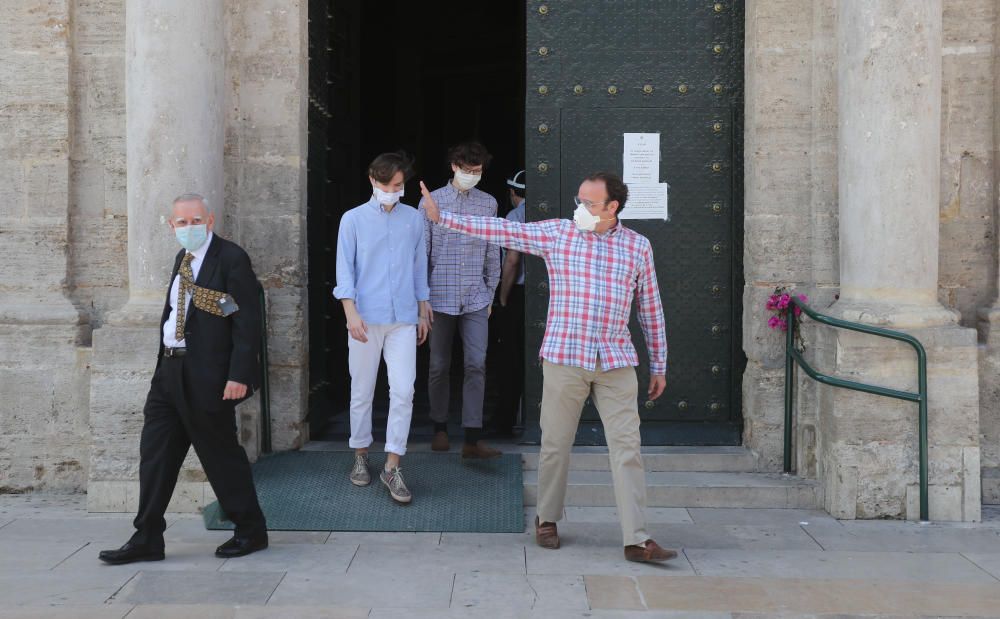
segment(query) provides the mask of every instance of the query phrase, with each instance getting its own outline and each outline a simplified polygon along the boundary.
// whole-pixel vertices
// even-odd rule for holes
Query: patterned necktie
[[[180,278],[178,289],[176,326],[175,333],[175,338],[179,341],[183,340],[186,315],[186,294],[191,292],[193,305],[200,310],[219,316],[225,315],[219,303],[226,297],[225,293],[198,286],[194,282],[194,277],[191,265],[194,255],[190,252],[185,254],[178,271]]]
[[[175,338],[179,341],[184,340],[184,329],[186,314],[186,295],[188,291],[189,285],[193,285],[193,273],[191,265],[194,255],[189,252],[185,254],[180,266],[179,271],[180,279],[178,287],[178,295],[176,303],[177,310],[175,334]]]

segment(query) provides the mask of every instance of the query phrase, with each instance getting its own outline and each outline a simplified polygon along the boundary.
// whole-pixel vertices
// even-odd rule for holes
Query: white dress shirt
[[[177,309],[176,304],[179,288],[180,272],[174,278],[170,289],[169,300],[171,311],[163,327],[163,343],[166,347],[177,348],[186,347],[185,340],[176,338],[176,329]],[[191,264],[193,278],[196,282],[204,258],[213,239],[213,233],[210,231],[204,244],[192,253],[193,257]],[[186,318],[190,313],[192,294],[187,291],[185,300]]]

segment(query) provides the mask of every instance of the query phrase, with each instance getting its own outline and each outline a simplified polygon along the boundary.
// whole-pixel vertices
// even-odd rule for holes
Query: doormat
[[[458,454],[411,453],[403,457],[401,469],[414,500],[408,505],[396,505],[378,476],[385,462],[385,454],[372,452],[370,456],[371,485],[364,487],[353,486],[348,477],[355,458],[353,452],[289,451],[263,457],[252,467],[259,499],[269,530],[296,531],[475,532],[524,532],[523,487],[520,454],[505,454],[493,460],[462,460]],[[203,509],[205,527],[210,530],[234,529],[233,524],[225,519],[217,501]]]

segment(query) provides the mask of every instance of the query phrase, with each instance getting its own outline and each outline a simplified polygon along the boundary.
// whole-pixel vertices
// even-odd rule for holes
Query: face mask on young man
[[[454,179],[456,184],[462,191],[466,191],[476,186],[481,179],[481,173],[477,174],[467,173],[460,169],[454,171]]]
[[[404,195],[404,189],[394,192],[387,192],[380,189],[377,186],[373,185],[373,193],[374,197],[378,203],[387,206],[395,205]]]

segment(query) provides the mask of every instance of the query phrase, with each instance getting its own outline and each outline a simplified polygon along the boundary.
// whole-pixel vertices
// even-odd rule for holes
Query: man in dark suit
[[[235,525],[235,536],[216,549],[216,557],[236,558],[268,547],[265,519],[259,506],[247,455],[236,439],[235,406],[253,393],[259,374],[258,360],[261,322],[257,292],[257,280],[245,250],[213,233],[214,219],[201,195],[185,194],[174,200],[170,225],[183,249],[177,254],[161,322],[159,355],[144,409],[144,422],[140,445],[140,490],[138,514],[133,523],[137,531],[121,549],[101,551],[99,559],[111,565],[164,559],[164,515],[186,453],[193,446],[225,514]]]

